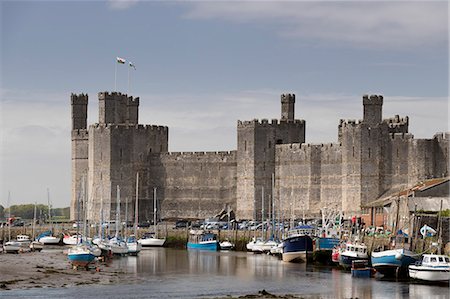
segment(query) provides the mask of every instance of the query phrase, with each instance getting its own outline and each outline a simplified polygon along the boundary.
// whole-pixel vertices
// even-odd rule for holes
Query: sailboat
[[[79,233],[79,226],[77,224],[76,245],[69,248],[68,253],[68,258],[74,268],[79,266],[83,267],[87,267],[95,258],[92,248],[85,238],[84,241]],[[78,213],[77,218],[77,223],[80,223],[80,202],[79,198],[78,196],[77,207]],[[84,224],[86,224],[86,216],[83,212],[83,220]],[[82,193],[84,198],[84,183],[82,183],[82,190],[81,195]],[[83,199],[83,205],[85,209],[85,203]],[[85,225],[84,229],[86,232],[86,225]]]
[[[154,189],[154,232],[147,233],[146,232],[142,238],[137,241],[144,247],[162,247],[164,244],[166,240],[165,238],[158,238],[157,221],[157,212],[156,187]]]
[[[41,234],[37,237],[37,240],[45,245],[54,245],[59,244],[60,240],[60,238],[52,235],[53,234],[52,229],[53,231],[52,218],[51,214],[50,199],[49,190],[47,187],[48,207],[48,215],[50,223],[50,230],[45,232]]]
[[[16,240],[11,240],[11,209],[9,204],[10,200],[10,194],[8,191],[8,204],[7,202],[8,208],[8,216],[7,220],[8,224],[8,242],[6,242],[3,246],[3,248],[4,252],[9,253],[19,253],[19,252],[21,248],[21,244]]]
[[[229,238],[226,238],[225,240],[219,243],[221,251],[222,250],[232,250],[235,248],[235,244],[230,241]],[[227,225],[228,233],[230,230],[230,207],[228,204],[227,211],[227,215],[228,221]]]
[[[128,254],[132,255],[136,255],[140,252],[142,245],[138,242],[137,237],[138,217],[138,195],[139,177],[139,173],[137,173],[136,178],[136,197],[135,208],[134,215],[135,213],[134,222],[134,234],[128,236],[127,240]]]
[[[126,242],[124,242],[120,236],[119,232],[120,216],[120,188],[121,187],[117,186],[117,198],[116,219],[116,228],[115,237],[109,240],[109,242],[110,248],[113,254],[120,255],[124,255],[128,253],[128,250]]]
[[[31,242],[29,246],[32,252],[33,251],[41,251],[43,248],[44,244],[36,240],[35,240]],[[36,217],[37,208],[37,204],[35,201],[34,210],[32,228],[32,239],[36,238],[35,237],[35,233]]]

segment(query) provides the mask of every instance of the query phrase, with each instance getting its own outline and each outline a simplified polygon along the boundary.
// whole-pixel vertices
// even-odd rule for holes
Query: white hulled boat
[[[143,237],[137,241],[144,247],[162,247],[165,243],[166,239],[164,238],[158,238],[157,219],[157,211],[156,186],[154,189],[154,219],[153,221],[154,231],[149,233],[145,233]]]
[[[425,254],[420,262],[418,262],[414,265],[409,265],[409,276],[414,279],[436,282],[450,282],[450,257],[443,255]]]

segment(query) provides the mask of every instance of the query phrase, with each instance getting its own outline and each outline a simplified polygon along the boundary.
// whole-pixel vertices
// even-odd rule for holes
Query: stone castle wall
[[[81,186],[84,181],[89,221],[99,221],[102,210],[104,220],[114,220],[116,213],[117,186],[120,186],[121,218],[133,219],[136,196],[136,176],[139,172],[139,220],[153,220],[155,198],[158,218],[207,218],[216,214],[227,206],[231,207],[239,219],[261,219],[263,210],[266,218],[273,202],[279,217],[286,218],[319,215],[322,208],[341,210],[349,214],[359,213],[361,205],[377,199],[388,191],[400,190],[427,178],[448,176],[448,153],[450,133],[438,133],[431,139],[416,139],[408,132],[409,118],[396,116],[382,120],[383,96],[363,96],[363,120],[341,120],[337,128],[338,142],[326,144],[305,144],[306,121],[294,118],[295,94],[285,94],[281,96],[281,119],[237,121],[237,150],[229,152],[168,152],[168,127],[138,124],[139,100],[120,93],[100,92],[99,97],[99,122],[87,127],[88,95],[71,95],[72,114],[72,185],[71,218],[76,220],[76,203],[81,194]],[[125,204],[129,212],[125,216]]]

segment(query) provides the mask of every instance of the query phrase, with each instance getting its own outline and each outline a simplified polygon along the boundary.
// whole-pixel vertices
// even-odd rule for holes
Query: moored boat
[[[69,248],[68,253],[68,258],[71,263],[74,267],[80,266],[83,267],[87,267],[90,263],[94,261],[95,257],[95,256],[90,246],[86,244],[80,244]]]
[[[368,261],[369,259],[367,251],[367,247],[365,244],[361,243],[347,243],[345,248],[340,254],[339,264],[343,267],[349,269],[347,268],[351,268],[353,260],[366,260]]]
[[[205,232],[201,230],[191,230],[189,236],[189,240],[187,244],[187,249],[208,250],[214,251],[218,251],[220,247],[218,239],[216,234],[208,232]]]
[[[372,267],[376,269],[380,273],[386,276],[397,276],[401,273],[407,273],[408,266],[415,263],[419,259],[420,255],[405,249],[402,248],[398,249],[388,250],[377,252],[375,251],[371,253],[371,261]]]
[[[302,225],[294,228],[288,231],[288,235],[283,241],[284,246],[283,247],[282,260],[285,262],[307,262],[307,260],[311,258],[313,251],[313,242],[312,237],[315,233],[314,227],[306,225]]]
[[[353,261],[352,262],[351,273],[352,277],[370,278],[372,274],[372,270],[368,265],[368,260],[355,260]]]
[[[409,274],[410,278],[426,281],[435,282],[450,282],[450,257],[443,255],[426,254],[422,256],[422,260],[413,265],[409,265]]]
[[[138,255],[138,254],[141,250],[142,246],[137,240],[135,236],[136,235],[130,235],[127,239],[126,245],[127,245],[129,255]]]
[[[154,234],[156,233],[145,233],[142,238],[138,240],[138,243],[142,245],[142,247],[160,247],[164,246],[166,239],[164,238],[156,238],[158,237]]]
[[[55,245],[59,244],[61,238],[53,236],[52,235],[51,231],[47,231],[41,234],[37,237],[37,241],[45,245]]]
[[[219,244],[220,246],[220,250],[233,250],[235,246],[234,244],[227,239],[225,240]]]
[[[3,251],[7,253],[19,253],[21,249],[21,243],[15,240],[12,240],[7,242],[3,245]]]

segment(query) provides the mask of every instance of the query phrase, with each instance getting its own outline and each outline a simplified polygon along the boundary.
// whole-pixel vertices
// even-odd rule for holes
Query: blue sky
[[[68,206],[70,199],[70,93],[89,93],[89,124],[97,121],[97,92],[114,90],[115,57],[119,56],[136,63],[137,70],[131,72],[131,94],[141,97],[140,123],[169,125],[169,151],[199,151],[234,150],[236,146],[236,121],[257,118],[280,118],[279,95],[285,92],[297,93],[296,118],[306,119],[308,143],[336,142],[339,119],[360,119],[362,115],[361,96],[366,93],[384,94],[384,117],[398,114],[410,117],[410,131],[417,138],[431,138],[435,132],[448,131],[448,88],[449,8],[447,2],[318,1],[278,2],[138,1],[1,1],[1,89],[0,204],[6,205],[7,192],[11,190],[11,203],[46,202],[46,187],[50,188],[51,200],[58,207]],[[119,65],[117,79],[118,91],[127,92],[127,67]]]

